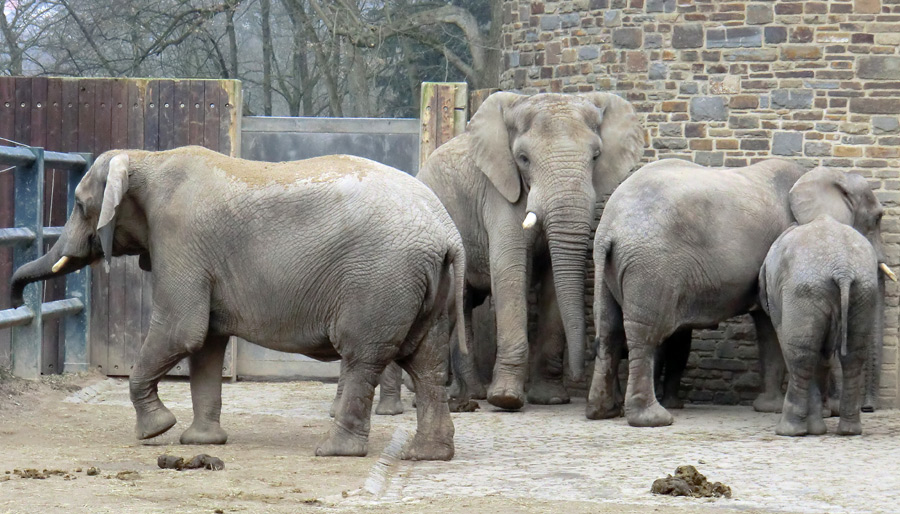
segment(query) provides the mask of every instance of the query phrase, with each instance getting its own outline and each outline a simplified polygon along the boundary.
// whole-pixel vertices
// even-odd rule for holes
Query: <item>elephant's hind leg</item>
[[[343,385],[338,398],[333,422],[327,438],[316,449],[316,456],[363,456],[367,454],[374,390],[385,367],[395,358],[398,345],[390,342],[368,342],[348,339],[361,337],[352,335],[357,331],[349,331],[334,346],[339,349],[344,348],[341,354],[341,381]]]
[[[445,314],[434,324],[425,338],[412,354],[398,362],[409,374],[415,385],[417,417],[417,430],[414,439],[402,453],[401,458],[405,460],[450,460],[454,454],[454,427],[451,419],[446,389],[444,385],[447,379],[449,330],[448,321]]]
[[[820,351],[824,335],[809,330],[809,326],[793,315],[794,308],[786,306],[779,336],[789,375],[788,389],[784,400],[781,419],[776,427],[776,434],[786,436],[801,436],[810,433],[811,416],[821,418],[821,395],[818,391],[816,372],[821,358]],[[816,421],[812,421],[813,428],[818,432],[821,428]],[[827,326],[827,322],[823,321],[816,326]],[[807,311],[806,316],[810,315]]]
[[[402,414],[404,410],[401,397],[402,370],[396,363],[392,362],[385,369],[381,375],[379,383],[380,389],[380,393],[378,405],[375,412],[379,415],[395,415]]]
[[[654,427],[670,425],[674,421],[672,415],[663,407],[657,401],[654,389],[653,376],[653,363],[656,347],[660,341],[655,337],[656,327],[634,321],[626,320],[624,324],[627,341],[629,364],[629,371],[625,402],[625,415],[630,425],[640,427]]]
[[[222,374],[225,352],[229,336],[207,336],[204,346],[198,351],[190,356],[190,383],[194,417],[192,425],[181,435],[180,442],[184,444],[224,444],[227,440],[227,433],[220,427],[220,418],[222,402]]]
[[[593,420],[619,417],[622,413],[622,402],[618,396],[619,383],[618,376],[619,362],[625,348],[625,337],[622,321],[622,311],[606,287],[602,283],[595,286],[604,288],[598,293],[598,302],[594,305],[597,335],[597,343],[595,365],[586,405],[586,417]]]
[[[660,403],[665,409],[684,409],[684,402],[679,396],[680,383],[690,355],[692,331],[688,329],[673,333],[663,344],[661,356],[665,363],[656,363],[657,367],[663,365],[662,388],[662,396]]]

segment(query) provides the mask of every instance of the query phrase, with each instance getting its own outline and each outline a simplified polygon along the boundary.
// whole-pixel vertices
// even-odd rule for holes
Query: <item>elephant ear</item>
[[[472,141],[473,159],[477,167],[483,172],[502,195],[511,203],[517,202],[521,193],[521,180],[512,151],[510,137],[510,126],[508,112],[516,102],[527,97],[518,94],[506,92],[498,92],[489,96],[473,115],[466,129]]]
[[[799,224],[806,224],[822,214],[827,214],[839,222],[848,225],[853,225],[854,217],[853,203],[849,193],[847,174],[842,172],[823,167],[818,167],[802,175],[790,190],[789,197],[791,211]]]
[[[643,155],[645,144],[644,130],[633,107],[629,102],[615,94],[599,92],[581,94],[601,111],[600,123],[597,131],[601,139],[601,154],[596,163],[593,173],[593,183],[596,190],[603,193],[612,192],[638,163]]]
[[[128,188],[128,173],[129,159],[128,154],[123,152],[116,155],[110,159],[108,166],[108,174],[101,209],[97,226],[97,230],[103,252],[107,262],[111,261],[114,230],[116,223],[117,211]]]

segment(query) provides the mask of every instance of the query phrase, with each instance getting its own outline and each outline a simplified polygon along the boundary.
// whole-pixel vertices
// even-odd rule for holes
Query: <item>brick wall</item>
[[[544,92],[617,91],[632,102],[641,115],[649,141],[645,162],[674,156],[711,166],[742,166],[772,155],[793,159],[808,167],[827,165],[867,176],[886,210],[883,229],[891,266],[900,262],[900,0],[766,1],[632,0],[504,1],[502,88],[529,93]],[[754,397],[759,386],[755,333],[747,317],[722,324],[718,330],[695,332],[694,350],[684,384],[690,400],[723,403],[747,402]],[[881,406],[898,407],[898,285],[888,282],[881,394]]]

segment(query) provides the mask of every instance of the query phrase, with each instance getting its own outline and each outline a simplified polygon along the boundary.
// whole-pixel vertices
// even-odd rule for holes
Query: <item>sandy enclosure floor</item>
[[[777,415],[755,413],[748,407],[692,406],[675,414],[676,424],[662,429],[635,429],[623,420],[589,421],[583,417],[583,400],[566,406],[528,406],[520,413],[499,412],[483,402],[481,412],[453,415],[456,428],[456,458],[450,462],[401,463],[393,456],[416,428],[410,393],[403,391],[407,411],[401,416],[374,416],[368,458],[317,458],[313,452],[331,424],[327,414],[336,385],[313,382],[242,382],[224,384],[223,426],[230,434],[226,446],[182,446],[176,441],[191,419],[189,387],[187,381],[167,381],[160,385],[160,395],[180,421],[169,433],[140,444],[133,437],[134,414],[128,398],[127,382],[91,375],[52,377],[38,384],[0,380],[0,512],[182,512],[505,512],[628,513],[749,512],[897,512],[900,508],[900,410],[864,415],[864,436],[849,439],[832,435],[792,439],[773,435]],[[711,500],[663,497],[648,493],[652,482],[684,464],[693,464],[710,479],[731,486],[734,498]],[[224,471],[157,469],[156,457],[164,453],[187,457],[203,452],[224,459]],[[38,479],[21,478],[12,471],[27,468],[55,470],[70,474]],[[100,470],[94,477],[85,473],[91,466]],[[837,420],[826,422],[833,432]]]

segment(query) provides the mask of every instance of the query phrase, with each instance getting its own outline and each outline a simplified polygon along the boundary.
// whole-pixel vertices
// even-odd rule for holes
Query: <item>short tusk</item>
[[[62,268],[66,265],[69,260],[69,256],[64,256],[58,260],[53,266],[51,270],[54,273],[56,273]]]
[[[537,215],[533,212],[528,212],[522,224],[523,229],[530,229],[535,225],[537,221]]]
[[[896,282],[897,281],[897,277],[887,264],[883,263],[880,263],[879,267],[891,280]]]

